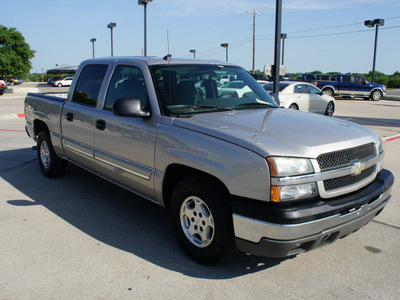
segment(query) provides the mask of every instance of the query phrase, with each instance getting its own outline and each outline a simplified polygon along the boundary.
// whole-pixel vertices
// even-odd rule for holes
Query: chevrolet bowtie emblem
[[[351,175],[354,176],[361,174],[361,172],[365,169],[365,165],[363,163],[359,162],[355,162],[355,164],[354,162],[351,168]]]

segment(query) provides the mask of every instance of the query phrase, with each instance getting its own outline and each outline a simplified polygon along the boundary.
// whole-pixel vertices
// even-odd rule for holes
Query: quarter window
[[[107,65],[87,65],[82,71],[80,75],[72,98],[72,102],[95,107],[97,103],[98,99],[99,92],[107,69]]]

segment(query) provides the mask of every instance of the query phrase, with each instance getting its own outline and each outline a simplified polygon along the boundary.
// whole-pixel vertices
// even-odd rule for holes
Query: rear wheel
[[[67,167],[67,161],[62,159],[57,156],[55,152],[51,142],[50,137],[47,131],[43,131],[39,133],[37,141],[37,154],[40,168],[43,174],[48,177],[52,178],[61,176],[65,174]]]
[[[334,93],[332,89],[328,88],[327,88],[322,91],[325,95],[327,95],[333,97],[334,95]]]
[[[371,95],[371,99],[375,101],[379,101],[382,97],[382,92],[378,90],[376,90],[372,92]]]
[[[296,110],[298,110],[299,109],[297,105],[295,104],[291,104],[289,107],[289,109]]]
[[[334,106],[333,102],[329,102],[326,108],[326,110],[324,114],[324,115],[329,116],[333,116],[334,110]]]
[[[233,234],[232,217],[230,212],[228,200],[229,196],[221,187],[204,177],[191,177],[181,180],[174,189],[172,194],[170,207],[173,220],[174,232],[181,246],[188,256],[200,263],[208,265],[216,263],[226,254],[233,244]]]
[[[61,87],[62,87],[62,84],[60,83],[56,86]]]

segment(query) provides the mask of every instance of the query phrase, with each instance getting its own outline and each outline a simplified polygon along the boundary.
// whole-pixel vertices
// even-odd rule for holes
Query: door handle
[[[104,120],[100,119],[99,119],[97,120],[96,121],[96,129],[103,131],[104,131],[106,126],[106,122]]]
[[[70,112],[69,111],[66,115],[66,120],[70,122],[72,122],[74,117],[74,114]]]

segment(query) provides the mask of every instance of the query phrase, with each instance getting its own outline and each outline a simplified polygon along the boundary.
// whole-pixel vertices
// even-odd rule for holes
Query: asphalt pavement
[[[400,184],[400,162],[398,155],[400,148],[400,103],[393,101],[337,100],[337,108],[334,117],[355,122],[376,130],[383,138],[386,152],[384,165],[394,173],[396,180],[392,193],[393,197],[381,214],[358,232],[324,247],[291,258],[281,259],[264,258],[240,253],[215,266],[207,267],[195,263],[184,254],[176,242],[170,225],[171,221],[166,210],[134,195],[74,165],[70,165],[66,176],[56,179],[45,178],[40,172],[32,139],[28,138],[24,130],[23,105],[26,91],[37,87],[25,83],[11,94],[0,95],[0,299],[253,299],[400,299]],[[59,88],[41,86],[37,88],[60,92]]]

